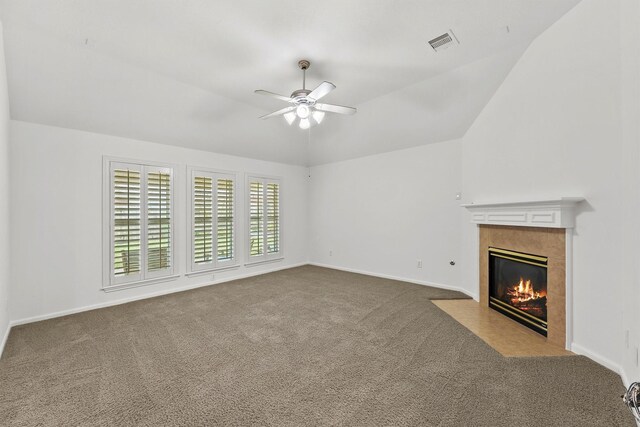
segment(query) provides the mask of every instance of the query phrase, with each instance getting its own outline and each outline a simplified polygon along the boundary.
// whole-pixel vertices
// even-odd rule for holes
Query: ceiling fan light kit
[[[288,124],[291,125],[292,125],[295,120],[296,120],[297,116],[294,112],[289,112],[283,115]]]
[[[302,129],[308,129],[313,125],[318,125],[323,121],[326,112],[351,115],[356,113],[356,108],[337,105],[316,103],[317,101],[332,91],[336,86],[329,82],[325,81],[320,84],[312,91],[306,89],[306,71],[310,65],[309,60],[300,60],[298,63],[299,68],[303,71],[303,88],[296,90],[288,97],[263,90],[256,90],[255,93],[273,97],[293,105],[260,117],[262,119],[267,119],[273,117],[282,115],[289,125],[293,125],[296,120],[298,120],[298,126]]]
[[[296,109],[296,113],[299,118],[304,119],[308,118],[310,113],[309,108],[308,106],[304,104],[299,104]]]

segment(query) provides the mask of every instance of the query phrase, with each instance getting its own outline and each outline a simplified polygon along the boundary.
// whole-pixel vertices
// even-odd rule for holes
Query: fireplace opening
[[[547,337],[547,257],[490,247],[489,252],[489,307],[515,320],[541,334]]]

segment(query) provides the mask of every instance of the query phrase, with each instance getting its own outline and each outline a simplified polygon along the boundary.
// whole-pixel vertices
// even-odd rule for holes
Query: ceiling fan
[[[301,59],[298,63],[299,68],[303,71],[303,85],[302,89],[295,90],[289,97],[262,90],[255,90],[255,93],[270,96],[292,104],[289,106],[269,114],[259,117],[265,119],[282,115],[290,126],[299,118],[299,128],[307,129],[312,125],[321,123],[326,112],[351,115],[356,113],[356,108],[316,102],[337,87],[330,82],[324,81],[313,90],[306,89],[306,71],[310,65],[310,61]]]

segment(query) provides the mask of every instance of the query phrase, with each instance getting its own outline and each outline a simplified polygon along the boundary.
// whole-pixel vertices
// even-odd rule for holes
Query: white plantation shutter
[[[270,182],[266,186],[266,210],[267,214],[266,237],[267,253],[269,254],[278,253],[280,245],[280,233],[279,210],[279,184]]]
[[[263,190],[264,186],[262,181],[251,181],[249,185],[249,213],[250,219],[249,228],[250,234],[249,251],[250,257],[261,256],[264,254],[264,201]]]
[[[112,196],[111,223],[113,240],[112,249],[112,269],[114,278],[122,280],[133,278],[139,279],[141,274],[141,168],[130,168],[126,167],[115,167],[111,170]]]
[[[205,264],[211,264],[213,260],[213,233],[212,229],[213,215],[213,183],[213,179],[209,177],[199,176],[195,176],[193,180],[193,247],[193,262],[200,265]]]
[[[145,167],[146,172],[147,194],[146,200],[147,234],[147,267],[148,277],[154,277],[165,274],[171,269],[172,265],[171,259],[172,255],[172,227],[171,219],[172,215],[171,190],[171,171],[167,169],[150,167]]]
[[[249,243],[249,263],[281,258],[282,254],[281,245],[281,227],[280,192],[281,188],[279,180],[267,178],[248,176]]]
[[[109,247],[109,265],[105,267],[104,289],[115,288],[125,285],[163,277],[173,274],[173,220],[172,216],[173,204],[173,173],[171,168],[105,160],[105,176],[109,185],[109,191],[105,191],[106,204],[109,208],[109,222],[105,226],[105,247]]]
[[[192,272],[212,270],[235,265],[236,261],[235,252],[235,178],[233,174],[189,168],[191,179],[190,222],[190,263]]]
[[[234,224],[234,184],[232,179],[217,179],[217,257],[218,261],[227,261],[233,259],[235,249],[233,244],[235,236],[233,232]]]

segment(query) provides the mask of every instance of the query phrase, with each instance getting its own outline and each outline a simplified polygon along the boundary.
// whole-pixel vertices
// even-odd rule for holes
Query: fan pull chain
[[[311,152],[311,128],[310,126],[307,130],[308,134],[308,141],[307,158],[307,162],[308,166],[310,164]]]

